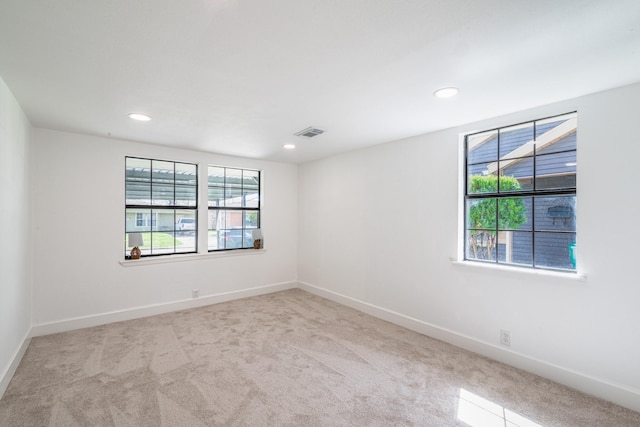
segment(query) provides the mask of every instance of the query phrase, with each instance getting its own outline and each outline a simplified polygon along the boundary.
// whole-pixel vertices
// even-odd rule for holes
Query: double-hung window
[[[208,247],[209,251],[214,251],[249,248],[253,248],[253,231],[260,228],[260,171],[216,166],[209,166],[208,171]]]
[[[576,271],[576,215],[577,117],[576,113],[562,115],[466,135],[464,143],[465,157],[465,260],[540,268]]]
[[[143,256],[161,255],[183,253],[193,253],[197,251],[197,215],[198,173],[196,164],[131,157],[125,157],[125,191],[126,195],[125,222],[125,257],[129,258],[129,252],[132,246],[139,246]]]

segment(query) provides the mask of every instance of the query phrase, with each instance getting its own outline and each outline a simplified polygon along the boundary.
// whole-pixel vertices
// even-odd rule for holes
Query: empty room
[[[365,1],[258,0],[0,1],[0,222],[3,232],[0,259],[0,426],[640,426],[640,281],[635,267],[640,251],[640,203],[636,187],[640,139],[631,125],[640,118],[640,2],[630,0],[502,1],[369,0]]]

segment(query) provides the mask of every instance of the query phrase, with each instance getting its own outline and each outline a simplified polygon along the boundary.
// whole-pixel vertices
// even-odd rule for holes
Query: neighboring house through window
[[[136,214],[136,227],[145,227],[154,226],[156,225],[157,217],[157,213],[152,214],[148,213],[138,212]]]
[[[208,171],[208,247],[209,251],[249,248],[253,247],[252,231],[260,227],[260,171],[216,166],[209,166]]]
[[[129,257],[129,240],[134,233],[137,241],[141,236],[143,243],[140,247],[143,256],[183,253],[193,253],[197,251],[197,195],[198,183],[197,164],[131,157],[125,157],[125,190],[126,196],[125,219],[125,257]]]
[[[465,136],[465,260],[541,268],[575,271],[576,233],[576,189],[577,117],[576,112],[553,117],[471,134]]]

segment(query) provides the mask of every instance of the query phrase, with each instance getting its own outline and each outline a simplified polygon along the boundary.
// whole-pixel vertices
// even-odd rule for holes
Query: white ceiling
[[[247,157],[299,163],[370,145],[411,136],[640,81],[640,1],[634,0],[93,0],[0,0],[0,73],[34,126],[155,143]],[[460,87],[459,97],[441,101],[431,95],[436,88],[452,85]],[[328,132],[312,139],[302,139],[292,134],[309,126],[325,128]],[[154,117],[150,123],[135,122],[126,117],[129,112],[142,112]],[[284,143],[296,143],[297,150],[283,151]]]

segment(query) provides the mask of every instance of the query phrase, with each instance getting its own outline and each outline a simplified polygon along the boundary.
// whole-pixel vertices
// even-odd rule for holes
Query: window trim
[[[577,168],[575,172],[576,179],[575,186],[551,189],[546,188],[536,189],[536,159],[541,156],[569,152],[575,152],[577,158],[577,140],[575,149],[560,150],[549,153],[536,153],[540,150],[535,144],[529,154],[514,156],[518,161],[530,157],[533,162],[533,170],[531,178],[534,187],[530,190],[508,191],[500,192],[500,179],[497,180],[497,187],[495,192],[469,194],[469,136],[487,133],[493,134],[482,141],[474,143],[472,149],[497,137],[497,143],[496,164],[498,168],[496,175],[500,177],[500,162],[512,159],[501,157],[499,139],[500,131],[511,128],[531,124],[533,128],[533,142],[540,138],[536,133],[536,125],[541,122],[572,115],[568,120],[576,120],[575,131],[577,134],[577,111],[567,112],[492,128],[460,134],[462,181],[460,187],[462,205],[459,211],[461,244],[458,259],[452,261],[457,264],[494,268],[498,270],[542,272],[562,276],[567,274],[581,278],[586,278],[583,274],[578,274],[578,264],[573,268],[565,268],[535,265],[535,234],[551,231],[542,229],[535,229],[535,211],[532,207],[531,216],[533,222],[531,228],[531,265],[500,262],[496,252],[495,260],[485,260],[468,257],[468,231],[473,228],[468,226],[468,200],[495,199],[497,204],[500,199],[516,197],[530,197],[535,207],[535,198],[550,197],[575,196],[577,205]],[[559,234],[575,234],[575,242],[579,241],[577,226],[575,231],[568,231],[550,230]],[[500,233],[500,227],[496,218],[495,232]],[[572,172],[553,174],[553,176],[570,175]],[[569,132],[559,138],[560,140],[573,132]],[[509,154],[525,145],[506,153]],[[480,164],[485,162],[477,162],[470,165]],[[498,213],[496,208],[496,217]]]
[[[244,228],[244,219],[241,231],[244,237],[245,230],[252,230],[261,229],[262,217],[262,202],[263,198],[262,191],[262,187],[263,171],[259,169],[253,169],[242,167],[227,166],[210,164],[207,167],[207,195],[206,199],[207,203],[207,223],[208,225],[209,212],[214,211],[222,212],[223,211],[237,211],[242,212],[243,218],[245,212],[257,212],[257,228]],[[223,188],[226,192],[227,186],[227,170],[240,170],[243,178],[245,171],[258,173],[258,186],[257,190],[258,200],[258,207],[245,207],[209,206],[209,192],[210,188],[221,188],[220,186],[211,186],[209,182],[209,168],[219,168],[224,169],[225,178]],[[255,250],[254,246],[248,247],[237,247],[233,248],[213,249],[209,249],[209,233],[211,230],[207,224],[207,251],[210,253],[219,253],[231,251],[246,250]],[[244,179],[240,179],[243,185],[240,188],[242,194],[244,194]],[[224,229],[229,231],[229,228]]]
[[[184,253],[170,254],[173,255],[169,257],[157,256],[150,256],[134,260],[129,258],[119,261],[120,265],[124,267],[131,267],[149,265],[204,260],[212,260],[225,257],[242,256],[259,255],[267,253],[267,249],[260,248],[262,249],[247,251],[239,251],[223,250],[201,253]]]
[[[154,221],[157,226],[157,215],[158,211],[172,211],[173,217],[172,223],[173,227],[174,238],[177,231],[175,228],[176,218],[178,211],[193,211],[195,220],[194,241],[194,248],[192,251],[180,252],[176,252],[175,244],[172,252],[142,254],[140,259],[147,258],[198,254],[198,223],[199,201],[200,188],[199,163],[164,159],[125,155],[124,186],[125,186],[124,197],[124,207],[125,219],[124,230],[125,260],[131,261],[130,249],[127,245],[127,235],[138,231],[127,231],[127,211],[130,209],[142,209],[150,211],[150,230],[144,232],[152,233],[160,231],[158,230],[153,231]],[[147,160],[151,162],[150,171],[151,175],[149,185],[150,196],[148,205],[144,204],[127,204],[127,159]],[[153,162],[161,162],[172,163],[174,167],[173,182],[173,205],[153,205]],[[178,164],[182,164],[195,166],[195,206],[182,206],[175,203],[176,188],[175,167]],[[137,221],[137,212],[134,221]]]

